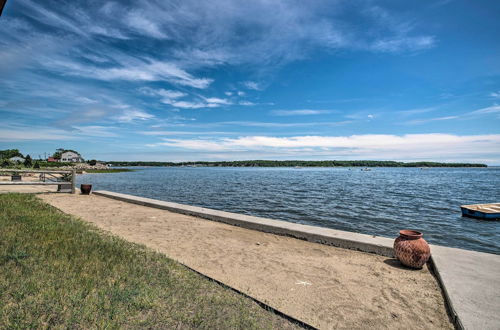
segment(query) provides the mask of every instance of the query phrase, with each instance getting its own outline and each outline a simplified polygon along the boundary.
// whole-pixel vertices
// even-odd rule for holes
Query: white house
[[[25,159],[21,157],[15,156],[17,157],[13,157],[9,159],[11,162],[15,162],[19,163],[24,162]]]
[[[74,152],[68,151],[64,152],[61,155],[60,161],[63,162],[83,162],[83,161],[82,157],[78,154]]]

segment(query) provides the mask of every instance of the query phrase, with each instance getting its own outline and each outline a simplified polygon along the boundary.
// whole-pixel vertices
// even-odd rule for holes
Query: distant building
[[[16,156],[17,157],[13,157],[9,159],[12,162],[24,162],[25,160],[24,158]]]
[[[64,152],[61,155],[60,161],[63,162],[83,162],[83,161],[82,157],[78,154],[74,152],[68,151]]]
[[[50,162],[57,162],[57,159],[53,157],[48,157],[47,161]]]

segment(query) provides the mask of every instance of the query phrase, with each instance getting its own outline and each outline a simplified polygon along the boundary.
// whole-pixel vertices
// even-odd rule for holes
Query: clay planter
[[[81,194],[85,195],[89,195],[92,189],[92,185],[90,184],[81,184],[80,188],[81,192]]]
[[[414,268],[420,269],[428,260],[430,256],[430,248],[427,242],[422,238],[423,234],[420,232],[412,230],[400,230],[400,236],[394,241],[394,251],[397,258],[402,264],[409,267]]]

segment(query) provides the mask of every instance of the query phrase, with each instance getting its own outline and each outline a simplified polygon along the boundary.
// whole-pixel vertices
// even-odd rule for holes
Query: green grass
[[[118,168],[112,168],[108,169],[85,169],[83,170],[87,173],[115,173],[126,172],[130,172],[135,171],[134,169]]]
[[[262,308],[251,300],[213,282],[162,255],[103,232],[94,227],[61,212],[32,195],[22,194],[2,194],[0,198],[0,328],[202,328],[206,329],[221,328],[241,329],[254,328],[291,328],[297,326]]]

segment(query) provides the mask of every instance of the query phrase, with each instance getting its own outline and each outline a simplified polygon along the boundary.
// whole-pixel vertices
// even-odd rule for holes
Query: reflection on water
[[[408,228],[422,230],[427,241],[431,243],[500,254],[500,221],[484,221],[461,217],[459,205],[466,204],[500,202],[500,168],[439,168],[423,170],[416,168],[374,168],[370,171],[363,171],[359,168],[196,168],[150,167],[131,172],[108,174],[86,174],[78,177],[78,183],[93,183],[95,189],[107,190],[175,202],[317,226],[396,238],[399,229]]]

